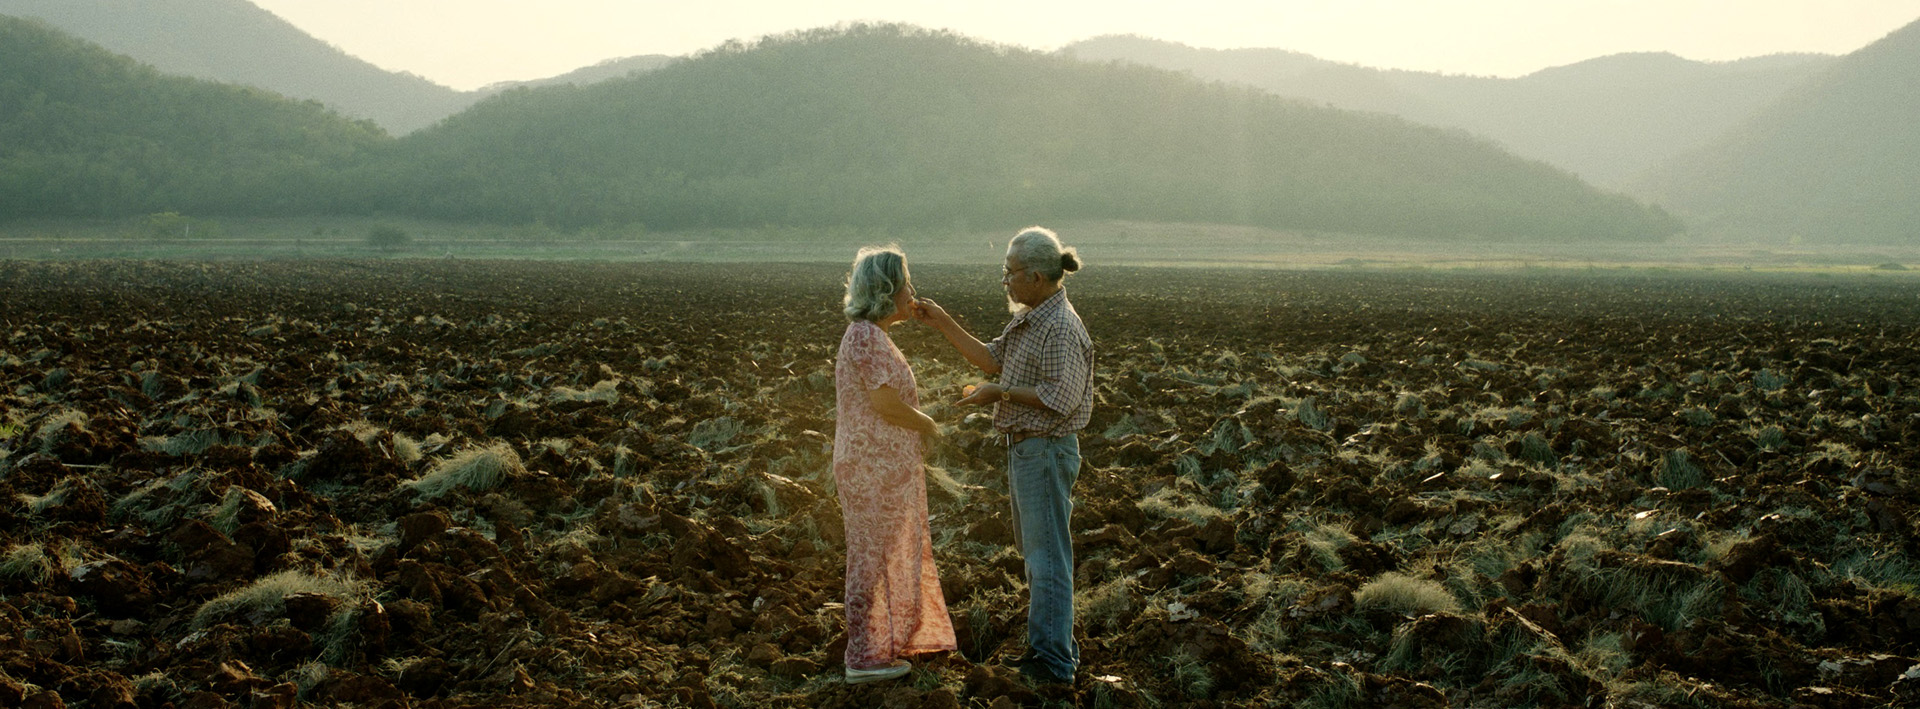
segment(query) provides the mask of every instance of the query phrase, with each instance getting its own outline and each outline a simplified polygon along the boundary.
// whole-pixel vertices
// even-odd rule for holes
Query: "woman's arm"
[[[939,436],[939,425],[924,413],[906,404],[898,391],[890,386],[881,386],[869,392],[874,408],[882,419],[893,425],[916,431],[925,435]]]

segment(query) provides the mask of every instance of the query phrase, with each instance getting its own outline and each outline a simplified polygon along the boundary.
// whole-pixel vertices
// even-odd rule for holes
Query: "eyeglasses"
[[[1011,278],[1017,274],[1030,270],[1030,267],[1024,267],[1017,269],[1005,269],[1003,266],[1003,280]]]

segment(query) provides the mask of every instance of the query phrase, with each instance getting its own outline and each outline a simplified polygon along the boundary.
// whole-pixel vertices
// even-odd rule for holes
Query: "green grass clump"
[[[722,416],[717,418],[705,420],[697,423],[687,435],[686,442],[695,447],[712,452],[719,452],[730,442],[745,431],[745,426],[738,420],[731,417]]]
[[[1692,462],[1690,455],[1684,448],[1669,451],[1663,456],[1662,461],[1656,472],[1656,483],[1672,490],[1680,490],[1700,487],[1706,483],[1705,475],[1701,468]]]
[[[1678,412],[1677,416],[1687,425],[1695,427],[1705,427],[1710,425],[1717,419],[1712,411],[1703,407],[1696,406]]]
[[[526,472],[521,458],[507,443],[497,443],[490,446],[469,449],[458,453],[439,463],[420,478],[402,483],[402,487],[409,488],[425,498],[437,498],[459,487],[477,491],[490,489],[500,484],[510,475]]]
[[[1413,418],[1425,418],[1428,410],[1424,401],[1419,395],[1409,392],[1399,394],[1394,407],[1395,413],[1404,417]]]
[[[143,450],[161,453],[172,456],[187,456],[200,455],[213,446],[221,444],[223,440],[217,431],[201,429],[183,432],[169,436],[150,436],[142,437],[137,441]]]
[[[1332,417],[1317,407],[1312,397],[1308,397],[1300,400],[1292,412],[1294,418],[1302,424],[1318,431],[1328,431],[1332,425]]]
[[[1355,608],[1362,611],[1375,610],[1391,612],[1403,615],[1423,615],[1435,613],[1457,613],[1461,610],[1458,600],[1440,583],[1430,580],[1417,578],[1396,572],[1387,572],[1367,583],[1354,593]]]
[[[1547,441],[1536,432],[1529,432],[1520,439],[1521,450],[1520,458],[1551,467],[1558,462],[1558,456]]]
[[[363,584],[351,578],[312,574],[297,570],[287,570],[260,579],[245,587],[226,593],[203,604],[193,617],[192,624],[196,629],[205,628],[218,622],[222,619],[244,614],[274,615],[283,612],[285,599],[295,593],[308,593],[328,596],[340,601],[342,608],[350,608],[365,591]]]
[[[1216,685],[1216,681],[1207,663],[1202,661],[1190,650],[1182,648],[1167,659],[1173,682],[1188,698],[1199,699],[1211,697]]]
[[[238,517],[243,503],[246,498],[246,489],[236,485],[227,487],[220,503],[215,509],[208,524],[224,534],[231,535],[235,533],[239,527]]]
[[[1234,452],[1257,441],[1256,435],[1237,419],[1223,418],[1199,441],[1196,447],[1202,455],[1210,455],[1218,451]]]
[[[1770,425],[1759,429],[1753,433],[1753,441],[1758,449],[1766,451],[1778,450],[1788,445],[1784,429],[1778,425]]]

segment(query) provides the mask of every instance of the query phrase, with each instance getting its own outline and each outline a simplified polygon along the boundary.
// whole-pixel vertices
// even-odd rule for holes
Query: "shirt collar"
[[[1038,319],[1044,320],[1052,318],[1063,308],[1066,301],[1066,290],[1064,285],[1061,289],[1040,304],[1019,314],[1009,323],[1009,327],[1016,327],[1031,320]]]

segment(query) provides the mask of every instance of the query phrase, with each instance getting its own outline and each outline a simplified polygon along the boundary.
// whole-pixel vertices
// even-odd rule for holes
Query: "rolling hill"
[[[312,37],[269,12],[243,0],[0,0],[0,15],[37,18],[67,32],[172,74],[249,85],[297,98],[317,100],[350,117],[371,119],[395,135],[416,130],[469,106],[485,94],[456,91],[415,75],[386,71]]]
[[[0,218],[127,216],[168,210],[206,214],[289,214],[350,211],[367,200],[355,192],[373,152],[392,140],[369,122],[348,120],[314,102],[296,101],[253,88],[171,76],[68,35],[40,21],[0,16]]]
[[[1519,155],[1548,162],[1598,184],[1615,186],[1673,156],[1704,145],[1798,83],[1833,63],[1834,58],[1822,55],[1779,55],[1720,63],[1696,62],[1665,53],[1621,54],[1544,70],[1521,78],[1508,79],[1375,69],[1328,61],[1300,53],[1274,49],[1211,50],[1137,37],[1114,36],[1091,39],[1062,48],[1061,53],[1088,61],[1123,61],[1187,72],[1199,78],[1245,84],[1278,94],[1350,109],[1386,113],[1431,125],[1458,128],[1492,139]]]
[[[430,128],[394,140],[373,125],[259,89],[168,75],[32,20],[0,18],[0,217],[140,215],[169,209],[201,215],[382,214],[567,228],[640,224],[650,228],[799,226],[958,227],[1089,219],[1230,223],[1319,232],[1413,235],[1441,239],[1649,240],[1678,232],[1681,225],[1663,211],[1591,187],[1561,170],[1510,155],[1481,139],[1388,116],[1331,109],[1145,67],[1096,65],[909,27],[855,25],[737,43],[616,79],[508,89]]]
[[[655,69],[675,58],[664,55],[643,55],[609,60],[554,77],[529,81],[503,82],[472,91],[458,91],[413,74],[384,70],[311,36],[277,16],[245,0],[0,0],[0,14],[40,19],[64,31],[173,74],[258,87],[291,97],[319,101],[350,117],[370,119],[397,136],[428,126],[493,94],[523,86],[590,83]]]
[[[1395,117],[1340,111],[1140,66],[1104,66],[907,27],[884,25],[809,31],[728,46],[650,72],[592,85],[510,90],[398,143],[383,210],[444,218],[542,222],[562,226],[631,222],[666,229],[690,226],[996,224],[1092,217],[1235,223],[1321,231],[1508,238],[1657,239],[1680,230],[1673,218],[1619,195],[1601,193],[1561,170],[1518,158],[1464,133],[1416,125]]]
[[[1672,160],[1638,180],[1634,189],[1694,218],[1703,232],[1729,236],[1872,243],[1914,243],[1920,240],[1920,133],[1920,22],[1915,22],[1846,57],[1823,74],[1798,87],[1708,147]]]

